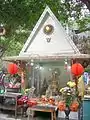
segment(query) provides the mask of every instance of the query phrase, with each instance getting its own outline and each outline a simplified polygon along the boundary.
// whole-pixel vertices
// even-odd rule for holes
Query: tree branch
[[[5,47],[1,46],[0,47],[0,59],[2,57],[6,49]]]
[[[81,0],[87,7],[89,10],[90,12],[90,0]]]

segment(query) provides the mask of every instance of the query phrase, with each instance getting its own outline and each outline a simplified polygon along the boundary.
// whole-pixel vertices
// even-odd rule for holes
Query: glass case
[[[70,72],[70,61],[68,60],[66,64],[66,61],[63,59],[59,61],[58,61],[49,62],[49,61],[34,63],[35,62],[31,63],[30,63],[26,66],[28,66],[27,69],[28,74],[27,79],[28,77],[28,83],[29,87],[30,87],[34,86],[36,89],[36,93],[41,95],[45,93],[48,88],[49,87],[53,87],[51,88],[60,90],[60,88],[65,86],[68,80],[69,81],[71,79]]]

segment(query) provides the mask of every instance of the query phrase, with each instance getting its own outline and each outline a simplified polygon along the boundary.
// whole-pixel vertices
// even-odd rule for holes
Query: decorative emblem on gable
[[[54,27],[50,24],[49,24],[45,26],[43,30],[45,34],[49,35],[53,33],[54,29]]]

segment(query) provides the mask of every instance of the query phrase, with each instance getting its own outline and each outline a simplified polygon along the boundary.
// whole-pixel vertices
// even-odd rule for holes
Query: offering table
[[[51,120],[56,120],[56,115],[57,107],[52,105],[41,105],[37,104],[37,105],[30,107],[27,109],[28,120],[30,120],[30,116],[31,114],[33,118],[34,117],[34,113],[35,111],[46,112],[50,112],[51,114]],[[32,111],[32,115],[31,113]]]

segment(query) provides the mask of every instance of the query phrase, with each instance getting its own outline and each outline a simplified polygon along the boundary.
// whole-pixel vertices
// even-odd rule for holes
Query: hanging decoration
[[[71,68],[71,73],[75,75],[76,76],[82,75],[84,71],[84,68],[83,67],[80,63],[76,63],[72,65]]]
[[[12,74],[16,74],[18,71],[18,66],[14,63],[12,63],[8,65],[8,73]]]
[[[76,63],[72,65],[71,68],[71,72],[74,76],[74,78],[76,86],[75,87],[76,91],[76,95],[79,96],[78,87],[78,77],[84,73],[84,69],[82,65],[80,63]],[[80,99],[79,101],[81,101]]]
[[[65,58],[64,65],[64,69],[67,70],[68,64],[67,58],[66,60]]]

